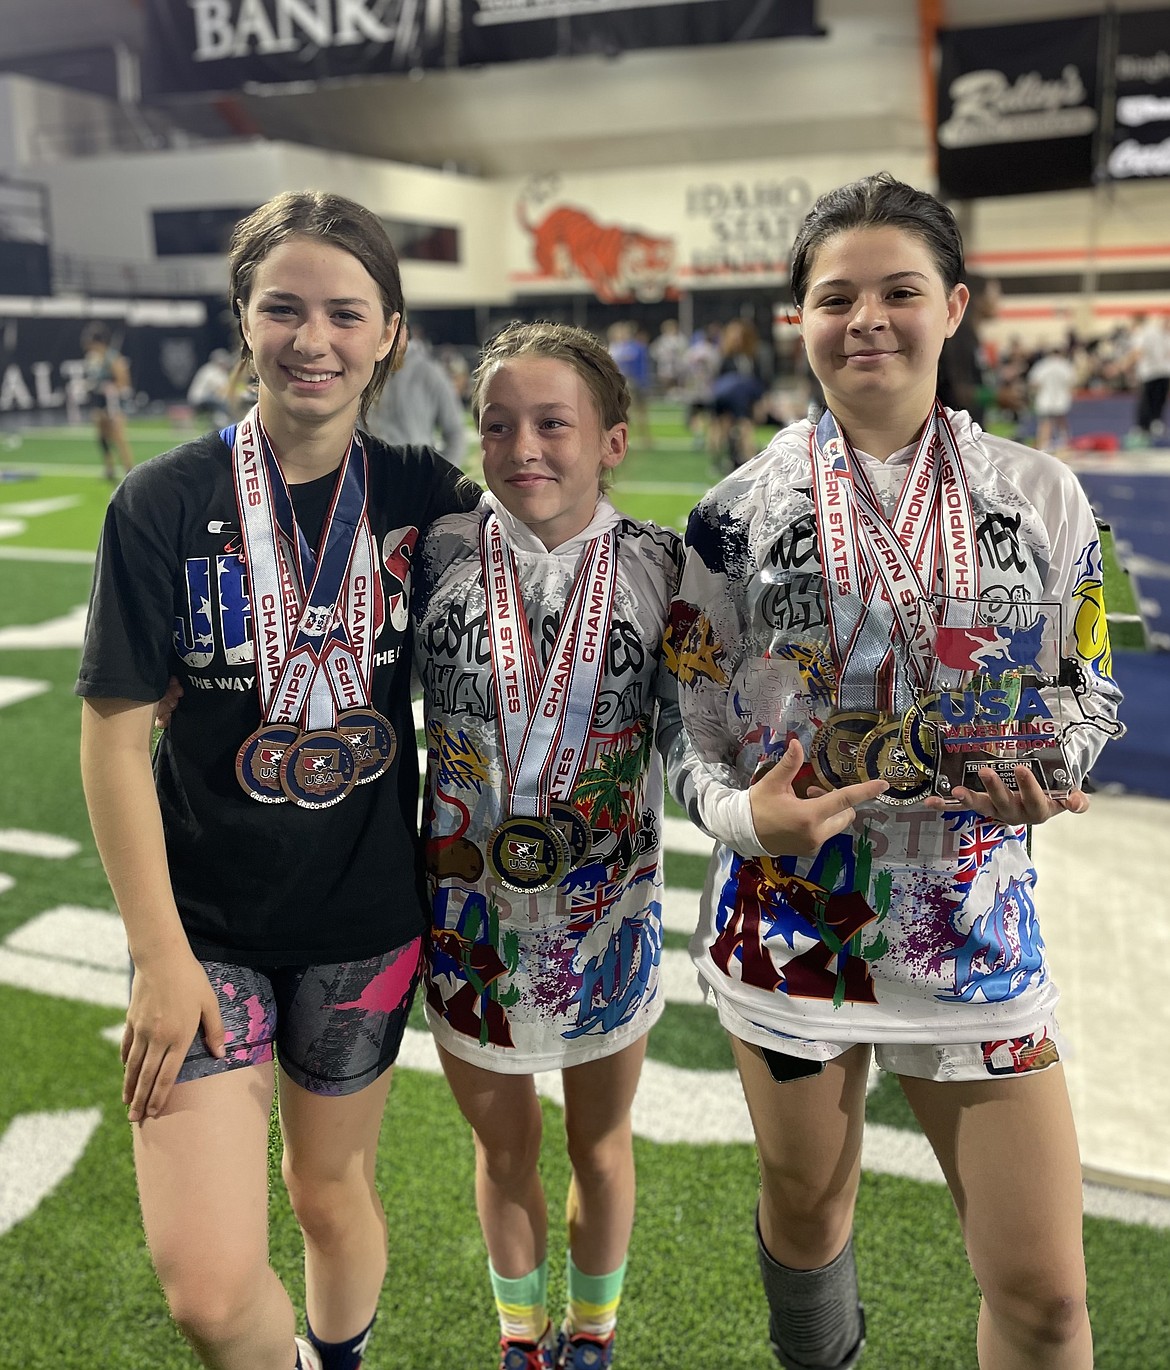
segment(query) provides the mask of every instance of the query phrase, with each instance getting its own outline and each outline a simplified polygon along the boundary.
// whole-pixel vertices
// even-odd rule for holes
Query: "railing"
[[[34,160],[56,160],[103,155],[121,152],[134,152],[186,147],[201,144],[209,140],[174,126],[162,111],[135,104],[110,102],[104,106],[102,119],[72,120],[61,124],[37,127],[31,134],[31,149]]]
[[[190,296],[210,293],[202,273],[190,264],[167,261],[150,261],[134,262],[54,252],[52,256],[52,279],[54,294],[144,295]]]

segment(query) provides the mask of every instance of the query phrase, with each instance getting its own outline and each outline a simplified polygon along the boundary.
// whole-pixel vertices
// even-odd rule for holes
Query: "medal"
[[[554,801],[550,807],[549,817],[566,839],[570,851],[571,869],[578,869],[588,858],[592,849],[592,830],[575,806],[563,801]]]
[[[934,769],[924,769],[909,755],[902,741],[904,718],[894,718],[881,723],[870,732],[857,749],[857,768],[866,778],[886,781],[890,789],[876,797],[879,802],[895,807],[913,805],[933,791]]]
[[[861,743],[881,720],[877,714],[865,711],[848,711],[832,715],[818,728],[809,747],[809,760],[818,783],[824,788],[830,790],[841,788],[867,778],[858,767],[858,754]]]
[[[356,765],[355,785],[360,785],[372,782],[386,772],[396,755],[397,745],[395,730],[387,719],[371,707],[360,706],[344,710],[338,717],[335,728],[352,748]]]
[[[286,723],[271,723],[262,726],[249,735],[239,749],[235,761],[236,776],[245,793],[258,802],[275,804],[287,802],[288,797],[281,784],[280,765],[286,751],[299,737],[300,731],[297,726]]]
[[[928,791],[939,771],[945,737],[951,730],[945,695],[926,696],[924,691],[961,684],[937,651],[938,627],[933,597],[937,588],[945,599],[964,602],[953,629],[970,657],[973,649],[961,636],[962,627],[974,622],[979,594],[979,572],[971,556],[976,522],[957,444],[944,410],[937,401],[921,432],[892,514],[828,410],[810,438],[811,471],[831,649],[838,673],[836,703],[842,713],[827,720],[825,738],[814,737],[810,759],[820,780],[884,778],[890,786],[882,802],[909,804]],[[832,732],[839,719],[876,706],[884,711],[859,748],[854,735]],[[849,775],[851,746],[858,756]],[[937,705],[942,717],[928,709],[927,702]]]
[[[484,579],[491,665],[508,806],[512,813],[491,834],[487,851],[490,867],[505,887],[522,892],[538,892],[555,887],[570,869],[588,859],[592,846],[592,829],[568,799],[583,760],[598,703],[617,583],[617,542],[612,529],[596,537],[584,548],[547,661],[541,665],[528,628],[514,554],[504,540],[498,519],[490,513],[480,528],[480,556]]]
[[[940,695],[937,691],[919,699],[903,716],[901,722],[901,737],[902,745],[911,760],[923,770],[933,771],[938,761],[940,750],[940,734],[944,726],[938,703]]]
[[[357,767],[354,752],[345,738],[338,732],[330,730],[316,730],[300,734],[296,741],[286,750],[280,764],[280,782],[288,799],[299,807],[310,808],[329,807],[343,800],[355,785]]]
[[[488,858],[491,869],[505,888],[522,893],[539,893],[555,887],[570,870],[571,854],[568,841],[555,823],[547,819],[533,817],[513,816],[504,820],[493,830],[488,843]]]
[[[244,791],[259,802],[290,802],[305,808],[325,808],[342,800],[358,781],[373,780],[387,769],[394,755],[394,730],[368,703],[372,640],[368,590],[377,572],[367,514],[367,469],[364,448],[356,434],[351,437],[336,478],[332,504],[322,527],[319,549],[314,550],[297,524],[292,496],[255,407],[237,426],[231,461],[253,619],[257,690],[264,724],[245,740],[236,757],[236,775]],[[347,735],[336,729],[339,716],[347,719]]]

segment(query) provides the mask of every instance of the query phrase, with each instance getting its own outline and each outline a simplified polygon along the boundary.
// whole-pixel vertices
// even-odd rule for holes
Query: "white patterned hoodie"
[[[475,512],[436,521],[423,544],[415,582],[416,662],[424,690],[428,750],[424,834],[433,913],[427,960],[426,1014],[435,1038],[454,1055],[490,1070],[515,1074],[560,1068],[614,1053],[648,1031],[663,1009],[659,978],[661,946],[663,763],[654,748],[660,686],[673,695],[673,679],[661,666],[661,643],[682,560],[678,534],[622,517],[603,496],[587,529],[551,551],[488,494]],[[617,541],[617,584],[599,697],[571,800],[592,831],[593,848],[585,863],[545,893],[515,893],[495,879],[485,855],[492,830],[509,815],[507,779],[500,743],[479,545],[481,524],[494,509],[513,557],[537,658],[545,666],[582,553],[593,538],[612,528]]]
[[[753,830],[747,787],[758,764],[797,737],[808,754],[813,734],[834,709],[834,682],[811,482],[809,422],[799,422],[779,433],[764,452],[714,487],[691,514],[684,571],[667,638],[667,657],[677,677],[685,738],[676,738],[667,762],[672,791],[698,824],[717,839],[691,952],[702,978],[715,990],[724,1020],[749,1040],[783,1049],[785,1035],[812,1041],[966,1042],[1026,1033],[1040,1023],[1056,1003],[1035,912],[1027,830],[984,819],[974,812],[865,804],[852,827],[809,857],[768,857]],[[1011,630],[1035,622],[1040,608],[1060,626],[1041,696],[1057,714],[1073,784],[1079,784],[1107,738],[1120,732],[1101,586],[1101,552],[1095,518],[1071,470],[1049,455],[984,433],[963,413],[949,413],[971,496],[983,613]],[[882,462],[857,453],[889,518],[914,454],[909,448]]]

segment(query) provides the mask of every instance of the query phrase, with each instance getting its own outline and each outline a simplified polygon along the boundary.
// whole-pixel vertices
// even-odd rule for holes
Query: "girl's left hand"
[[[157,702],[154,723],[155,728],[166,728],[178,706],[180,700],[183,696],[184,691],[177,677],[172,676],[169,680],[167,690],[161,699]]]
[[[979,773],[985,787],[984,792],[956,786],[951,797],[964,808],[1010,825],[1038,825],[1063,812],[1084,813],[1089,807],[1089,797],[1077,788],[1060,798],[1053,798],[1044,791],[1029,767],[1020,765],[1013,768],[1018,789],[1010,789],[991,767],[982,767]],[[940,797],[925,801],[928,807],[942,809],[949,807]]]

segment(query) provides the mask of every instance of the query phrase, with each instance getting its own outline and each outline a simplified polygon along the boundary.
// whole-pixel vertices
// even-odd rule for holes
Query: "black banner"
[[[1103,23],[1098,15],[1079,18],[987,28],[953,29],[939,32],[941,60],[938,88],[937,154],[940,191],[947,198],[964,199],[1088,187],[1093,180],[1095,140],[1099,124],[1098,49]]]
[[[236,90],[249,84],[284,85],[338,78],[399,73],[414,69],[462,66],[650,48],[824,34],[816,21],[816,0],[679,0],[673,4],[655,0],[185,0],[146,0],[146,46],[143,56],[142,87],[145,98]]]
[[[94,320],[92,315],[20,316],[6,313],[0,300],[0,418],[39,412],[74,420],[85,412],[86,388],[83,376],[82,331]],[[188,306],[176,310],[176,322],[147,324],[116,317],[103,318],[115,346],[126,356],[130,366],[132,387],[139,401],[182,402],[195,369],[204,362],[215,342],[210,325],[180,322],[183,317],[197,317],[206,311]]]
[[[284,85],[319,80],[398,72],[446,65],[445,0],[406,3],[402,0],[226,0],[147,0],[146,44],[142,64],[142,86],[144,99],[178,94],[237,90],[250,83]]]
[[[1170,176],[1170,10],[1120,13],[1117,17],[1118,31],[1115,66],[1115,95],[1113,137],[1105,169],[1108,180]]]
[[[626,50],[718,44],[796,36],[824,36],[816,20],[816,0],[787,0],[782,4],[745,0],[692,0],[682,3],[647,3],[643,0],[462,0],[464,20],[459,62],[464,65],[596,54],[614,55]]]

